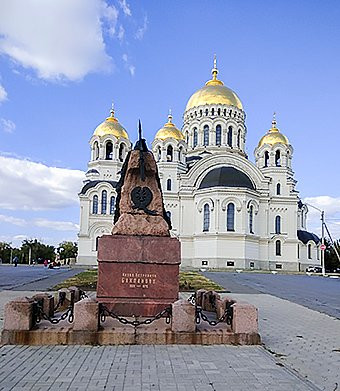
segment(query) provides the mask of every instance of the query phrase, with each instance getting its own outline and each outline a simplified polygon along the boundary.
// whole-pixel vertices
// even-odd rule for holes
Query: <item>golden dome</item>
[[[169,138],[173,138],[177,140],[185,140],[185,138],[182,132],[174,125],[174,123],[173,125],[171,111],[168,116],[168,122],[160,129],[158,131],[155,137],[155,139],[165,140],[165,139]]]
[[[126,131],[121,125],[115,117],[114,112],[113,105],[110,111],[110,116],[106,118],[106,120],[99,125],[97,127],[95,130],[93,135],[96,136],[102,137],[106,135],[112,135],[116,137],[117,138],[122,138],[129,139],[128,135]]]
[[[214,67],[212,70],[212,79],[206,82],[205,86],[200,89],[193,94],[190,98],[188,102],[186,107],[186,111],[194,107],[209,104],[221,104],[225,105],[234,106],[242,110],[243,108],[242,104],[238,96],[230,89],[224,86],[223,82],[217,79],[218,70],[216,64],[216,55],[214,61]]]
[[[278,128],[277,129],[276,124],[275,113],[274,116],[272,123],[272,127],[268,131],[260,140],[258,146],[258,148],[265,144],[274,145],[280,143],[280,144],[289,145],[289,141],[287,137],[281,133],[280,132]]]

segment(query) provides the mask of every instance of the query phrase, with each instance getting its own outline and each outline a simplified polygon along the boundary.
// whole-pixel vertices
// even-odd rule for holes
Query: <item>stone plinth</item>
[[[4,318],[4,330],[20,330],[27,331],[31,329],[33,325],[33,309],[34,301],[32,298],[22,297],[23,298],[18,298],[11,301],[5,305]]]
[[[155,236],[105,235],[99,239],[98,252],[98,271],[97,300],[118,314],[126,316],[153,316],[164,309],[178,299],[178,279],[180,259],[180,242],[175,238]]]
[[[258,311],[256,307],[248,303],[237,302],[232,305],[233,310],[233,314],[232,329],[234,333],[257,334],[258,332]]]
[[[88,298],[82,300],[75,303],[74,308],[74,317],[73,330],[78,331],[97,331],[99,326],[99,306],[97,301]]]
[[[47,293],[38,293],[33,296],[33,299],[41,303],[43,312],[48,316],[51,317],[55,316],[54,315],[54,297],[51,295]]]
[[[172,332],[195,332],[196,328],[195,317],[195,307],[186,300],[181,299],[183,300],[179,300],[172,304]]]

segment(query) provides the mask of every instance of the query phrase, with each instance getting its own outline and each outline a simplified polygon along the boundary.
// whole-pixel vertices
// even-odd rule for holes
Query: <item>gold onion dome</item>
[[[126,131],[121,125],[118,121],[114,114],[114,109],[112,104],[112,107],[110,111],[110,116],[106,118],[106,120],[96,127],[96,128],[93,135],[96,136],[102,137],[108,135],[112,135],[119,139],[120,138],[122,138],[129,139],[128,135]]]
[[[165,139],[169,138],[173,138],[177,140],[185,140],[185,138],[182,132],[173,124],[172,119],[171,110],[168,116],[168,122],[160,129],[158,131],[155,137],[155,139],[165,140]]]
[[[258,147],[259,148],[265,144],[271,145],[280,144],[289,145],[289,141],[287,137],[281,133],[280,133],[279,129],[275,126],[277,125],[275,117],[275,112],[274,115],[272,122],[272,126],[265,135],[261,138],[259,142]]]
[[[243,108],[242,104],[237,94],[227,87],[225,86],[223,82],[217,79],[218,70],[216,63],[216,55],[214,61],[214,66],[212,70],[212,79],[206,82],[205,86],[200,89],[193,94],[190,98],[188,102],[186,107],[186,111],[194,107],[210,104],[219,104],[237,107],[237,108],[242,110]]]

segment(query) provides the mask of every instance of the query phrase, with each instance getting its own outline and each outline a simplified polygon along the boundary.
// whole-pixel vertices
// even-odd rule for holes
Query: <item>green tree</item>
[[[70,258],[76,258],[78,253],[78,247],[76,242],[66,241],[62,242],[58,245],[57,251],[60,256],[61,261],[62,260]]]
[[[326,270],[330,270],[332,272],[338,268],[340,268],[340,262],[334,249],[330,241],[331,240],[325,239],[326,250],[325,251],[325,266]],[[336,241],[334,241],[334,246],[335,246],[337,250],[339,255],[340,255],[340,239]]]
[[[25,240],[23,241],[20,249],[22,262],[27,264],[29,261],[29,254],[31,250],[31,260],[34,261],[34,260],[41,263],[46,259],[52,260],[53,261],[55,257],[55,246],[47,245],[38,241],[37,239],[32,239],[30,240]]]
[[[0,242],[0,258],[2,263],[10,263],[11,255],[13,249],[11,243],[4,242]]]

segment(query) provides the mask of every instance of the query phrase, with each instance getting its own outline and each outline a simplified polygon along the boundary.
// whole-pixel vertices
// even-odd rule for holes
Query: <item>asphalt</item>
[[[340,319],[340,278],[334,278],[312,275],[294,275],[265,273],[247,272],[236,273],[232,272],[204,272],[203,274],[225,288],[225,289],[234,293],[249,294],[264,293],[288,300],[306,307]]]
[[[68,278],[72,277],[77,274],[78,274],[85,269],[77,268],[62,267],[59,269],[49,269],[42,266],[31,266],[21,265],[17,267],[6,265],[0,265],[0,290],[32,291],[45,291],[50,289],[54,286]]]

